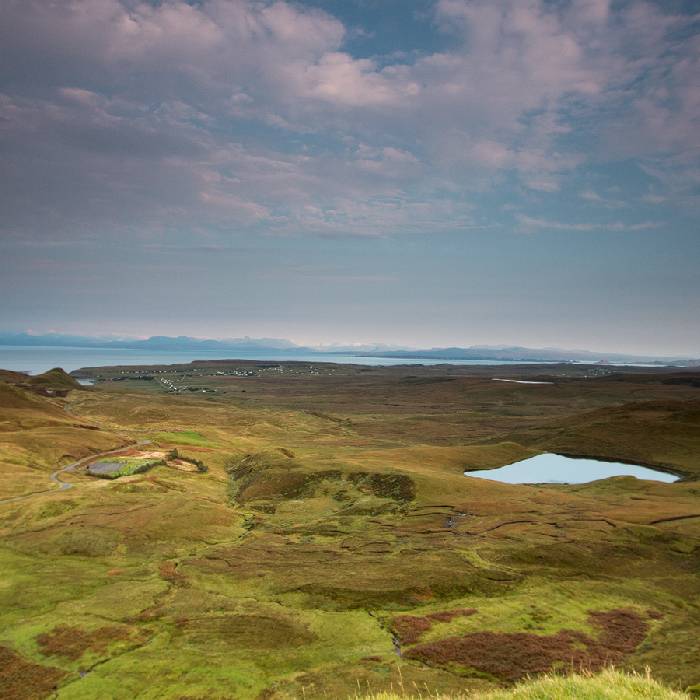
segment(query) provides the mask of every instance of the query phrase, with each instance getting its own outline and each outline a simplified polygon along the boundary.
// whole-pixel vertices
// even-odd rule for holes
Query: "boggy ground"
[[[77,389],[57,373],[36,383],[11,373],[0,377],[0,571],[0,696],[11,698],[245,698],[342,697],[400,687],[459,693],[505,686],[530,673],[616,667],[644,670],[680,689],[700,683],[700,483],[700,393],[698,373],[569,366],[388,368],[313,366],[302,363],[199,363],[193,366],[84,372],[104,377],[95,388]],[[464,469],[495,467],[545,450],[596,456],[665,467],[685,476],[674,485],[620,478],[574,486],[517,486],[462,476]],[[207,471],[167,463],[148,472],[112,481],[86,475],[88,460],[58,476],[73,487],[60,491],[48,476],[65,465],[148,441],[144,450],[178,451],[180,457],[205,464]],[[542,378],[553,385],[523,385],[492,381],[492,377]]]

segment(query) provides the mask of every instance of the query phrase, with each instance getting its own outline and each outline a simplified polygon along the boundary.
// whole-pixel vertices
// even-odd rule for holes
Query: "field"
[[[532,675],[606,669],[645,670],[674,690],[700,688],[700,371],[572,365],[531,365],[500,367],[370,367],[240,361],[154,367],[85,369],[77,375],[98,380],[93,388],[81,388],[57,370],[34,380],[15,373],[0,373],[0,698],[346,698],[405,689],[411,695],[499,692]],[[623,477],[579,485],[509,485],[462,475],[464,471],[495,467],[543,452],[582,455],[663,468],[683,477],[672,485]],[[91,462],[120,459],[131,465],[154,459],[147,471],[105,480],[88,474]],[[493,378],[552,382],[548,384],[518,384]]]

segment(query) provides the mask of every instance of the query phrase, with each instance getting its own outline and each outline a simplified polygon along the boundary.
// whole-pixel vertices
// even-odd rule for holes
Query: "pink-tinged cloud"
[[[0,7],[0,62],[3,78],[0,99],[0,144],[11,179],[2,187],[3,227],[39,235],[45,227],[75,232],[127,228],[162,231],[183,224],[251,229],[264,224],[268,231],[361,233],[447,228],[454,222],[469,223],[477,193],[511,179],[534,196],[556,195],[589,163],[633,158],[670,196],[683,196],[683,183],[693,183],[698,169],[700,38],[675,34],[692,20],[643,1],[612,6],[607,0],[572,0],[558,4],[537,0],[437,0],[424,26],[444,39],[439,50],[371,57],[352,55],[349,28],[328,13],[300,4],[262,0],[172,0],[157,4],[132,0],[7,0]]]

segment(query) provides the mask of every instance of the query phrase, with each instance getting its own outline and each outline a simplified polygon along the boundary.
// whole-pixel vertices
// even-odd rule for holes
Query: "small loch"
[[[489,479],[511,484],[579,484],[619,476],[631,476],[641,479],[670,483],[680,479],[677,475],[639,465],[605,461],[589,458],[574,458],[552,453],[545,453],[498,468],[464,472],[465,476]]]
[[[95,476],[109,476],[114,475],[124,468],[124,461],[99,461],[92,464],[88,467],[88,473]]]
[[[521,380],[501,378],[492,378],[492,381],[511,383],[526,385],[553,385],[555,382],[547,381]]]

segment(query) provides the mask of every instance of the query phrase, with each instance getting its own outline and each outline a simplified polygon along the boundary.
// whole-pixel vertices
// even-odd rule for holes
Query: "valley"
[[[698,628],[700,617],[700,372],[690,369],[616,368],[599,365],[417,366],[374,367],[301,362],[205,361],[190,364],[82,369],[74,376],[96,383],[86,388],[57,369],[38,377],[0,373],[0,568],[0,649],[8,698],[340,698],[401,688],[410,693],[468,693],[503,689],[532,674],[615,668],[645,671],[677,690],[700,687]],[[491,469],[546,452],[646,465],[681,477],[674,484],[620,477],[578,484],[510,484],[469,476],[469,471]],[[116,463],[125,464],[107,478],[89,465]]]

